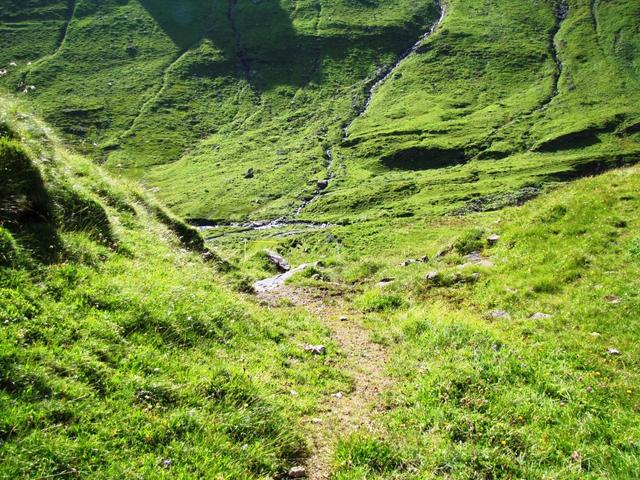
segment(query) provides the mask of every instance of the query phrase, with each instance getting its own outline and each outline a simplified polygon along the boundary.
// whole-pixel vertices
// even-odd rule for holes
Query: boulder
[[[435,281],[439,279],[440,275],[441,274],[437,271],[431,271],[429,272],[428,272],[425,278],[429,281]]]
[[[492,234],[494,235],[490,235],[487,239],[487,243],[491,246],[496,245],[500,239],[500,236],[496,234]]]
[[[326,347],[323,345],[306,345],[304,348],[305,351],[314,355],[324,355],[326,352]]]
[[[271,264],[273,264],[281,273],[287,272],[291,270],[289,263],[282,256],[275,252],[268,250],[266,252],[267,258]]]
[[[511,319],[511,316],[509,312],[502,310],[495,310],[490,312],[489,316],[493,319],[507,319],[505,320]]]
[[[295,466],[290,469],[288,473],[288,477],[291,478],[306,478],[307,476],[306,470],[304,467],[300,466]]]
[[[249,168],[244,176],[245,179],[250,179],[254,178],[255,173],[253,168]]]

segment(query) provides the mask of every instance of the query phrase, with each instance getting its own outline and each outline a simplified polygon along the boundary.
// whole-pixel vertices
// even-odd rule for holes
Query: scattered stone
[[[497,244],[500,239],[500,236],[496,234],[492,234],[494,235],[490,235],[487,239],[488,244],[491,246],[493,246]]]
[[[172,463],[173,462],[169,459],[163,459],[161,463],[163,468],[168,469],[169,469]]]
[[[493,262],[487,259],[484,259],[476,263],[477,266],[479,266],[487,268],[491,268],[494,266]]]
[[[608,348],[608,353],[613,356],[620,356],[621,354],[621,352],[615,348]]]
[[[495,310],[489,313],[490,317],[494,319],[504,319],[508,320],[512,318],[509,312],[502,310]]]
[[[329,181],[328,179],[324,179],[317,182],[317,186],[318,190],[325,190],[329,185]]]
[[[453,249],[454,248],[453,245],[449,245],[438,251],[435,255],[436,258],[441,258],[445,256],[450,253]]]
[[[530,316],[529,318],[533,320],[541,320],[551,318],[551,315],[545,313],[539,312],[537,312]]]
[[[255,173],[253,168],[249,168],[244,176],[245,179],[250,179],[254,178]]]
[[[472,252],[464,257],[465,263],[459,266],[460,269],[464,269],[469,267],[476,266],[490,268],[494,266],[494,264],[491,260],[487,258],[482,256],[479,252]]]
[[[342,392],[339,392],[335,393],[331,395],[333,398],[340,399],[343,397],[343,393]]]
[[[417,260],[413,259],[409,259],[404,261],[399,265],[402,267],[406,267],[412,264],[418,263],[417,262]]]
[[[267,249],[266,254],[269,261],[271,263],[282,273],[287,272],[291,270],[289,263],[283,257],[277,253]]]
[[[377,284],[378,287],[384,287],[389,285],[394,282],[394,279],[392,278],[382,278]]]
[[[8,64],[10,65],[8,66],[13,67],[17,67],[17,63],[16,62],[12,62]]]
[[[428,263],[429,261],[429,257],[427,255],[423,255],[425,256],[420,257],[419,261],[423,263]]]
[[[5,75],[9,72],[5,69],[0,69],[0,77]]]
[[[484,259],[480,253],[480,252],[475,251],[463,257],[466,260],[470,262],[478,262]]]
[[[604,299],[609,303],[615,305],[620,304],[622,300],[620,297],[613,295],[609,295]]]
[[[600,337],[601,335],[600,333],[596,332],[591,332],[590,335],[591,336],[595,338]]]
[[[441,274],[437,271],[431,271],[429,272],[428,272],[425,278],[429,281],[435,281],[439,279],[440,275]]]
[[[348,321],[348,317],[344,316],[342,316],[338,319],[342,322]]]
[[[295,390],[291,390],[290,393],[291,396],[298,396],[298,392]]]
[[[314,355],[324,355],[326,352],[326,347],[323,345],[306,345],[304,348],[305,351]]]
[[[290,469],[288,473],[288,477],[291,478],[306,478],[307,476],[306,470],[304,467],[300,466],[295,466]]]

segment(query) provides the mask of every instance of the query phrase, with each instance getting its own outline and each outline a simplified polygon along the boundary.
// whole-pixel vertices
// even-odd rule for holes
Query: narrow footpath
[[[313,480],[329,480],[331,472],[331,462],[337,441],[356,431],[374,432],[378,430],[375,420],[376,413],[382,404],[380,395],[391,386],[391,380],[384,374],[388,357],[386,349],[370,339],[368,331],[362,325],[363,315],[349,307],[343,295],[328,292],[322,290],[288,286],[282,283],[272,282],[273,287],[257,290],[258,299],[274,307],[285,299],[297,307],[302,308],[317,316],[330,331],[332,340],[337,344],[341,352],[338,367],[352,378],[353,390],[349,392],[325,392],[317,410],[312,417],[304,419],[304,425],[309,435],[312,454],[306,466],[306,478]]]

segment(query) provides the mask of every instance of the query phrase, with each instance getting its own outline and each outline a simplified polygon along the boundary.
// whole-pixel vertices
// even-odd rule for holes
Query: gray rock
[[[496,234],[492,234],[494,235],[490,235],[487,239],[487,243],[491,246],[496,245],[500,239],[500,236]]]
[[[608,303],[615,305],[620,304],[622,300],[621,298],[614,295],[609,295],[605,298]]]
[[[314,355],[323,355],[326,353],[326,349],[324,345],[306,345],[304,348],[305,351]]]
[[[317,186],[318,190],[325,190],[329,185],[329,180],[325,179],[324,179],[317,182]]]
[[[621,354],[621,352],[615,348],[610,348],[607,350],[610,355],[616,356],[620,356]]]
[[[304,467],[300,466],[295,466],[290,469],[288,473],[288,477],[291,478],[306,478],[307,476],[306,470]]]
[[[253,168],[249,168],[244,176],[245,179],[249,179],[254,178],[254,170]]]
[[[551,315],[545,313],[539,312],[537,312],[530,316],[529,318],[533,320],[541,320],[551,318]]]
[[[489,316],[494,319],[507,319],[505,320],[511,319],[511,316],[509,312],[502,310],[495,310],[491,312],[490,312]]]
[[[348,321],[348,317],[346,316],[341,316],[339,319],[341,322]]]
[[[472,252],[469,254],[463,257],[466,260],[470,262],[475,262],[480,261],[484,258],[480,253],[480,252],[475,251],[477,252]]]
[[[283,257],[277,253],[267,249],[266,254],[269,261],[271,263],[281,272],[287,272],[291,270],[289,263]]]
[[[473,252],[463,257],[466,261],[465,263],[459,266],[459,268],[464,269],[469,267],[476,266],[488,268],[493,268],[494,264],[490,259],[483,256],[478,252]]]
[[[425,278],[430,281],[434,281],[438,279],[440,277],[440,273],[437,271],[430,271],[432,272],[428,272]]]

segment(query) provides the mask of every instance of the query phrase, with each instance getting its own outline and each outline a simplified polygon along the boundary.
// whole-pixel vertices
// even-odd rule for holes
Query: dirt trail
[[[284,299],[318,316],[331,332],[331,338],[339,347],[342,355],[339,360],[338,368],[348,373],[353,380],[353,390],[349,392],[325,392],[313,417],[303,420],[310,438],[310,444],[312,455],[306,466],[308,480],[326,480],[330,478],[332,456],[337,440],[357,431],[374,432],[378,430],[374,419],[376,411],[381,405],[380,394],[391,386],[391,381],[384,372],[388,357],[386,349],[382,346],[371,341],[368,331],[362,326],[362,314],[349,308],[346,300],[342,294],[332,294],[322,290],[287,286],[283,285],[276,289],[258,293],[258,298],[271,305],[276,305]],[[340,320],[344,316],[347,320]]]

